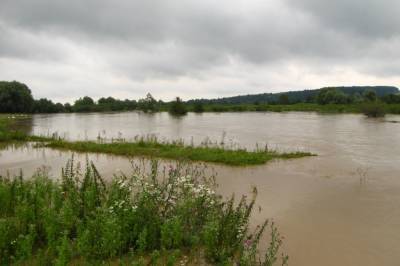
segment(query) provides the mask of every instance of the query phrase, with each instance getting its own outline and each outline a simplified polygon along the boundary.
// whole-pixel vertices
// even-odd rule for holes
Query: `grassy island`
[[[225,164],[238,166],[263,164],[272,159],[285,159],[296,158],[313,155],[308,152],[302,152],[280,153],[276,151],[261,150],[255,151],[248,151],[244,149],[237,149],[233,150],[220,147],[194,146],[187,146],[181,143],[171,143],[152,141],[148,141],[142,140],[134,142],[126,142],[100,143],[92,141],[84,141],[70,142],[69,141],[51,141],[44,146],[59,149],[64,149],[81,152],[107,153],[110,154],[128,156],[142,156],[155,157],[169,159],[199,161]]]

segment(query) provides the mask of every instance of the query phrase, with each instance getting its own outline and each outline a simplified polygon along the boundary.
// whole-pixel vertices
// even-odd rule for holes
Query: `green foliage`
[[[329,87],[314,90],[292,91],[281,93],[268,93],[213,99],[199,99],[183,102],[180,98],[168,103],[157,101],[149,92],[144,99],[134,100],[121,100],[111,97],[101,98],[96,102],[91,98],[87,96],[80,98],[72,105],[68,103],[54,103],[50,100],[45,98],[33,100],[31,93],[27,86],[16,81],[10,82],[2,81],[0,85],[0,113],[49,113],[72,112],[100,112],[140,110],[147,112],[169,111],[172,115],[184,115],[189,110],[197,113],[206,112],[234,112],[257,111],[272,111],[276,112],[291,111],[341,112],[362,112],[361,104],[365,101],[373,102],[379,98],[384,102],[390,104],[400,104],[399,90],[395,87],[383,86]],[[395,113],[400,113],[400,107],[399,106],[384,107],[386,112]],[[318,106],[313,103],[324,105],[339,105],[327,108]]]
[[[305,152],[280,153],[276,151],[268,150],[264,150],[248,151],[244,149],[230,149],[223,145],[204,143],[200,146],[196,147],[192,146],[188,146],[183,143],[178,141],[174,142],[160,142],[155,138],[140,138],[133,142],[120,141],[111,143],[106,143],[90,141],[81,141],[71,142],[59,140],[51,141],[45,145],[51,148],[65,149],[82,152],[89,152],[106,153],[127,156],[144,156],[173,159],[210,162],[219,163],[230,165],[248,165],[263,164],[273,159],[283,159],[298,158],[308,156],[312,156],[313,154]]]
[[[31,112],[33,108],[34,102],[30,89],[24,84],[16,81],[8,82],[4,81],[0,81],[0,113],[27,113]]]
[[[382,101],[388,104],[399,104],[400,102],[400,94],[390,94],[386,95],[382,97]]]
[[[151,254],[150,264],[156,266],[161,256],[160,251],[156,250],[154,250]]]
[[[362,111],[366,116],[371,117],[377,118],[378,117],[384,117],[385,115],[385,110],[382,104],[376,102],[372,102],[370,103],[366,103],[362,105]]]
[[[76,112],[89,112],[94,110],[94,108],[95,104],[93,99],[87,96],[84,97],[77,100],[75,102],[73,106],[73,110]]]
[[[165,249],[171,249],[178,248],[182,245],[183,241],[183,233],[184,229],[178,217],[174,217],[173,219],[169,220],[168,220],[162,225],[161,230],[161,247]]]
[[[377,100],[377,96],[375,91],[371,90],[367,90],[369,91],[365,91],[364,94],[365,99],[370,102],[373,102]]]
[[[318,104],[323,104],[321,105],[330,104],[345,104],[349,102],[350,102],[350,98],[347,95],[340,91],[333,88],[326,88],[321,90],[318,94],[316,99]]]
[[[193,106],[193,111],[196,113],[200,113],[204,112],[204,108],[203,104],[199,101],[196,101]]]
[[[140,99],[138,102],[138,108],[143,111],[146,112],[154,112],[158,110],[157,102],[154,98],[149,92],[144,99]]]
[[[68,113],[73,112],[73,108],[70,103],[66,103],[62,106],[64,107],[64,111]]]
[[[124,111],[135,110],[137,107],[137,101],[133,100],[126,99],[122,101],[122,100],[115,99],[111,97],[107,97],[109,98],[100,98],[96,107],[96,111],[119,111],[123,110]]]
[[[55,265],[59,266],[63,266],[68,265],[71,259],[73,254],[72,252],[72,248],[71,243],[68,237],[68,232],[66,231],[60,240],[60,244],[57,248],[58,253],[55,261]]]
[[[66,110],[64,106],[60,103],[54,104],[52,101],[45,98],[40,98],[42,99],[36,100],[34,101],[34,105],[33,112],[36,113],[57,113],[66,112]]]
[[[11,128],[15,120],[18,119],[18,116],[11,116],[13,117],[7,116],[0,116],[0,144],[1,142],[20,141],[25,141],[29,139],[29,138],[25,133],[13,130]]]
[[[159,171],[157,161],[151,161],[150,172],[136,165],[131,175],[116,175],[110,183],[105,183],[98,173],[94,165],[88,162],[84,170],[71,159],[63,170],[59,182],[48,178],[45,171],[38,171],[30,180],[24,180],[21,175],[13,178],[0,177],[0,264],[5,265],[15,264],[68,265],[76,261],[93,264],[101,264],[127,257],[137,265],[158,265],[175,265],[179,261],[185,260],[186,255],[191,253],[201,260],[214,264],[271,265],[278,260],[276,256],[281,246],[282,239],[274,227],[271,231],[272,235],[265,257],[271,264],[260,263],[260,257],[256,251],[266,224],[262,226],[262,231],[257,227],[254,233],[249,233],[249,219],[254,205],[256,192],[249,203],[244,196],[237,204],[233,197],[227,201],[215,193],[215,179],[205,175],[205,170],[199,167],[180,163],[170,166],[163,171]]]
[[[279,99],[279,104],[286,105],[290,103],[288,94],[286,93],[282,93],[284,94],[280,94]]]
[[[185,105],[179,97],[176,97],[176,100],[171,103],[170,102],[169,112],[170,114],[177,115],[185,115],[187,112],[186,106]]]
[[[279,99],[282,93],[261,93],[263,94],[241,95],[237,96],[220,98],[216,99],[202,99],[190,100],[186,103],[191,104],[196,102],[200,102],[206,105],[220,105],[224,106],[235,105],[250,105],[255,103],[262,104],[274,104],[279,103]],[[351,87],[331,87],[329,88],[340,92],[344,94],[349,97],[357,94],[362,95],[366,91],[370,90],[375,91],[378,97],[384,96],[388,94],[395,94],[399,93],[399,89],[395,87],[391,86],[353,86]],[[300,91],[290,91],[283,93],[288,96],[290,103],[305,103],[316,102],[314,100],[317,96],[322,90],[326,90],[328,88],[322,88],[318,89],[312,89]]]

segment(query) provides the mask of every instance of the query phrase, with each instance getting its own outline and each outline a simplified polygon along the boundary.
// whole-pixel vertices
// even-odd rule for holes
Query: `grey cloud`
[[[25,0],[16,5],[14,1],[6,0],[1,3],[0,14],[10,23],[36,31],[50,31],[66,34],[77,34],[81,37],[86,37],[91,41],[96,40],[106,43],[117,40],[141,50],[151,50],[152,46],[173,41],[187,50],[192,47],[192,53],[198,52],[201,58],[203,51],[215,51],[215,56],[230,54],[235,54],[247,60],[256,62],[276,59],[286,55],[290,46],[300,41],[298,32],[306,31],[304,35],[309,36],[309,25],[302,25],[305,21],[299,21],[288,12],[277,12],[269,7],[262,5],[257,13],[247,12],[230,12],[226,11],[231,3],[230,1],[221,1],[224,5],[216,6],[213,1],[198,2],[194,1],[110,1],[51,1],[47,0],[33,1]],[[303,52],[297,49],[296,53]]]
[[[0,47],[0,57],[8,57],[22,59],[27,59],[45,61],[55,61],[62,60],[64,54],[65,57],[65,43],[58,41],[51,40],[46,36],[33,34],[24,30],[15,28],[8,27],[0,22],[0,34],[1,38]]]
[[[359,34],[369,39],[374,38],[386,38],[398,35],[400,34],[400,16],[398,15],[400,8],[400,2],[396,0],[337,0],[333,1],[313,0],[286,0],[291,5],[300,8],[307,13],[311,14],[327,28],[342,31],[349,31],[353,34]]]
[[[278,77],[265,85],[278,87],[289,82],[285,80],[278,81],[286,73],[270,74],[290,68],[308,66],[313,73],[320,73],[322,69],[336,68],[353,69],[366,75],[391,76],[400,75],[399,64],[400,52],[396,47],[400,29],[400,18],[395,12],[400,9],[400,3],[394,0],[341,0],[333,1],[311,0],[245,0],[225,1],[205,0],[201,1],[155,0],[138,1],[122,0],[69,0],[1,0],[0,5],[0,58],[15,58],[40,62],[49,60],[65,71],[64,75],[89,72],[92,78],[97,70],[112,76],[108,80],[107,88],[112,87],[112,80],[127,80],[131,82],[127,87],[143,89],[139,84],[169,80],[178,82],[182,78],[195,80],[199,83],[196,89],[227,91],[232,84],[220,81],[237,77],[244,79],[240,86],[245,91],[265,81],[264,77]],[[249,78],[248,70],[254,68],[260,69],[259,76]],[[75,88],[80,84],[84,87],[82,74],[78,81],[66,83]],[[218,80],[218,85],[213,85],[207,80]],[[258,85],[257,90],[263,86]]]

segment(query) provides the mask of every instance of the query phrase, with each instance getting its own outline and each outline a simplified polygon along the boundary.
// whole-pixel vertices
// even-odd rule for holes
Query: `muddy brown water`
[[[219,142],[223,139],[226,145],[254,148],[256,144],[285,151],[295,150],[310,151],[319,156],[299,159],[274,161],[264,165],[248,167],[229,167],[218,165],[212,166],[218,173],[219,192],[226,196],[248,194],[255,185],[259,191],[257,202],[263,209],[253,217],[253,223],[260,223],[265,218],[273,218],[285,238],[285,251],[290,255],[290,265],[400,265],[400,124],[386,121],[400,121],[400,116],[389,116],[385,119],[368,119],[360,115],[321,115],[313,113],[220,113],[190,114],[182,118],[175,118],[166,113],[148,114],[129,112],[130,113],[34,115],[32,119],[25,120],[16,126],[31,133],[46,135],[54,133],[70,139],[95,139],[99,136],[106,138],[122,137],[130,140],[137,135],[153,134],[162,139],[183,139],[187,142],[199,143],[208,137]],[[0,151],[0,174],[17,173],[21,168],[26,175],[31,175],[38,166],[45,165],[51,168],[51,174],[56,177],[60,170],[72,153],[40,148],[33,148],[29,146],[9,147]],[[131,166],[129,160],[122,157],[97,154],[89,154],[89,159],[93,160],[103,175],[109,177],[118,170],[129,172]],[[86,154],[75,154],[76,159],[84,162]]]

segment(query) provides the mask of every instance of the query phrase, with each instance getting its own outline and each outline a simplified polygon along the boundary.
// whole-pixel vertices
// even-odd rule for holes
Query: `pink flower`
[[[252,243],[251,239],[247,239],[247,241],[246,239],[244,243],[246,247],[246,248],[250,247]]]

